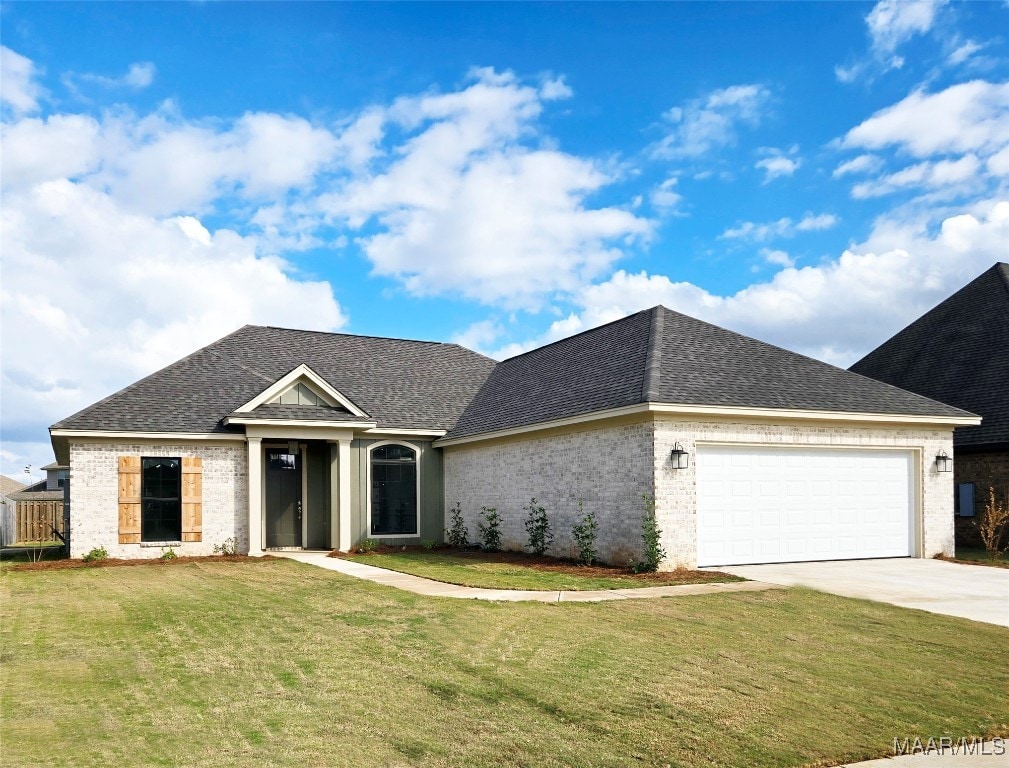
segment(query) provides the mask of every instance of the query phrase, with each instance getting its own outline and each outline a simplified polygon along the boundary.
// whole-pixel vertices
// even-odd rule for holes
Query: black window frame
[[[369,536],[377,538],[416,537],[420,535],[420,499],[419,450],[414,446],[403,443],[387,443],[374,446],[369,450],[369,477],[370,487]],[[408,515],[408,510],[393,511],[380,509],[380,505],[389,500],[380,492],[391,483],[404,484],[405,478],[392,476],[402,473],[408,467],[412,470],[412,477],[409,486],[412,492],[412,516]],[[410,453],[413,458],[376,458],[376,454],[381,449],[400,448]],[[390,471],[398,467],[401,471],[397,473]],[[397,520],[402,524],[398,527],[393,524]],[[383,468],[376,472],[377,467]]]
[[[181,542],[182,526],[182,457],[162,456],[141,457],[141,542]],[[175,478],[154,475],[154,466],[150,467],[152,475],[148,475],[149,463],[175,462]]]

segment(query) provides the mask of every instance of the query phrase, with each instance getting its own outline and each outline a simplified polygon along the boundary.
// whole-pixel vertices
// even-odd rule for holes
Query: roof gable
[[[851,366],[853,371],[981,415],[982,425],[956,429],[954,438],[957,448],[1009,443],[1009,268],[1009,264],[997,263]]]
[[[333,408],[340,408],[357,417],[367,418],[368,414],[358,407],[307,365],[302,363],[269,386],[249,401],[235,409],[235,413],[249,413],[266,404],[326,406]]]

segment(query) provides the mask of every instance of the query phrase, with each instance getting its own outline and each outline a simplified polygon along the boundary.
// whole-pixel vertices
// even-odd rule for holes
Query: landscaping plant
[[[666,555],[665,551],[661,543],[661,531],[657,524],[655,513],[655,502],[653,498],[644,493],[645,512],[642,523],[643,554],[641,560],[631,560],[630,567],[634,573],[649,573],[657,571],[659,565]]]
[[[451,525],[446,531],[447,542],[450,546],[461,549],[466,548],[469,544],[469,532],[465,524],[461,511],[461,506],[459,502],[450,510],[451,514]]]
[[[530,504],[524,508],[528,513],[524,524],[528,537],[528,548],[537,555],[543,556],[551,546],[553,539],[553,535],[545,508],[537,504],[536,499],[532,498]]]
[[[502,542],[502,535],[500,529],[501,518],[494,507],[482,507],[481,514],[482,519],[478,524],[482,548],[489,552],[495,552],[500,551]]]
[[[108,551],[103,547],[95,547],[82,557],[84,562],[99,562],[108,558]]]
[[[990,487],[988,500],[982,513],[975,523],[990,560],[994,562],[999,556],[1009,548],[1009,543],[1004,543],[1004,537],[1009,527],[1009,506],[1004,499],[997,498],[993,487]]]
[[[577,561],[583,565],[592,565],[598,558],[597,541],[599,527],[593,511],[583,515],[583,502],[578,500],[579,520],[572,528],[572,538],[578,552]]]
[[[235,537],[229,537],[221,544],[216,544],[212,547],[215,554],[228,555],[237,555],[237,543]]]

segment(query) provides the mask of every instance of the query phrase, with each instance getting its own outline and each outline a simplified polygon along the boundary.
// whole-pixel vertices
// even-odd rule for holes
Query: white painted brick
[[[188,542],[174,548],[178,555],[207,555],[213,553],[213,546],[234,537],[239,552],[248,552],[247,456],[244,444],[221,445],[175,442],[156,445],[146,444],[70,443],[71,519],[71,557],[81,557],[95,547],[104,547],[112,558],[157,558],[163,553],[160,548],[118,543],[118,459],[119,455],[199,457],[203,458],[203,533],[201,542]]]

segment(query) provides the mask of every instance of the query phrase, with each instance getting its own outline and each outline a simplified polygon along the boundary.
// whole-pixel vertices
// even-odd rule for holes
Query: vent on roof
[[[319,394],[302,382],[298,382],[270,401],[272,403],[292,405],[331,406],[335,405]]]

